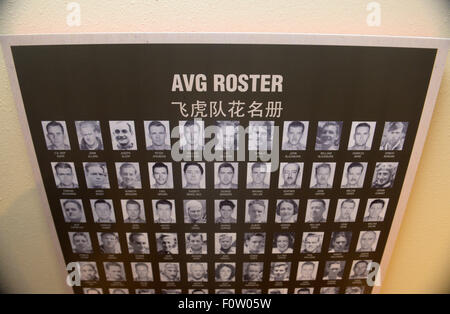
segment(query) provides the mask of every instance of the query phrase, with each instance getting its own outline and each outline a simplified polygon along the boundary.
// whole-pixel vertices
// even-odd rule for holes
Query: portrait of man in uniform
[[[42,121],[42,125],[45,136],[47,149],[50,150],[69,150],[71,149],[68,136],[67,135],[67,129],[65,121]]]
[[[153,280],[153,273],[151,263],[145,262],[132,262],[131,265],[132,270],[133,274],[133,280],[139,282],[152,282]]]
[[[247,200],[246,203],[246,213],[245,222],[248,223],[266,223],[267,221],[267,214],[268,200]]]
[[[88,232],[69,232],[69,237],[71,241],[72,249],[73,253],[80,254],[84,254],[91,253],[93,252],[92,247],[90,236]]]
[[[63,212],[65,222],[70,223],[85,223],[86,219],[83,207],[82,200],[80,199],[61,199],[60,201],[62,210]]]
[[[302,151],[306,149],[306,143],[307,139],[309,122],[307,121],[285,121],[284,126],[282,150],[293,151]]]
[[[185,237],[186,249],[186,254],[207,254],[207,240],[206,233],[197,233],[193,232],[195,233],[186,233]]]
[[[283,189],[299,189],[301,188],[303,168],[303,163],[293,162],[280,162],[280,168],[279,183],[278,188]]]
[[[296,280],[299,281],[312,281],[316,279],[319,261],[304,261],[298,263],[297,276]]]
[[[113,205],[112,200],[98,199],[92,199],[94,200],[90,200],[91,204],[92,211],[95,223],[114,223],[116,222]]]
[[[128,199],[126,200],[121,200],[122,210],[123,215],[124,219],[124,223],[130,223],[139,224],[144,223],[146,222],[144,206],[143,205],[143,200]]]
[[[124,281],[126,280],[123,263],[121,262],[104,262],[104,265],[106,276],[107,281]]]
[[[183,174],[182,181],[183,189],[205,189],[205,173],[204,175],[205,167],[205,163],[201,162],[202,163],[196,162],[182,162],[181,165]]]
[[[109,189],[110,187],[108,176],[107,167],[105,162],[84,162],[83,164],[86,181],[87,187],[89,189]]]
[[[329,199],[309,199],[307,203],[307,208],[306,212],[305,221],[307,223],[321,223],[326,222],[327,215],[328,213]]]
[[[377,198],[379,199],[368,199],[367,206],[363,221],[366,222],[379,222],[384,221],[386,210],[389,200],[390,199],[381,199]]]
[[[244,254],[264,254],[265,248],[265,242],[266,234],[264,233],[245,233],[244,237],[245,241],[244,246]]]
[[[118,181],[118,185],[119,189],[141,189],[142,187],[140,175],[139,163],[135,162],[116,162],[116,168]]]
[[[131,233],[126,233],[126,234],[128,241],[128,245],[129,253],[132,254],[150,254],[149,250],[148,235],[147,233],[135,232]]]
[[[99,243],[100,245],[100,252],[104,254],[121,254],[121,249],[119,240],[119,236],[117,232],[98,232],[97,234]]]
[[[348,222],[353,222],[355,221],[359,205],[359,199],[339,199],[338,202],[336,210],[335,222],[339,222],[343,223]]]
[[[98,150],[102,150],[104,149],[101,131],[100,125],[100,121],[76,121],[75,123],[77,132],[80,150],[91,150],[93,151]]]
[[[134,121],[109,121],[111,133],[111,137],[113,150],[137,150],[137,146],[136,142]]]
[[[171,162],[157,162],[153,163],[148,163],[150,175],[150,187],[153,189],[173,189],[172,164]]]
[[[357,189],[363,187],[365,175],[367,167],[367,162],[347,162],[344,167],[344,171],[341,184],[341,188],[352,189]]]
[[[317,135],[315,147],[315,151],[335,151],[339,150],[340,139],[341,135],[342,127],[342,121],[319,121],[318,124]]]
[[[247,170],[247,189],[270,189],[270,175],[271,163],[254,162],[256,163],[248,163]]]
[[[345,266],[346,261],[327,261],[325,265],[323,280],[342,280],[343,273]]]
[[[236,217],[236,212],[235,210],[237,202],[236,200],[215,200],[215,223],[218,224],[224,224],[235,223],[237,222]]]
[[[178,254],[178,245],[177,234],[175,233],[156,233],[155,235],[157,243],[157,253],[160,255]]]
[[[221,163],[215,163],[215,189],[238,189],[238,163],[223,162]]]
[[[74,162],[52,162],[51,165],[53,171],[56,187],[60,189],[76,189],[79,187],[74,165]]]
[[[408,125],[408,122],[386,122],[384,129],[381,143],[380,150],[389,151],[399,151],[403,149],[404,141],[405,141],[406,133]]]
[[[331,189],[333,184],[334,176],[335,169],[336,163],[313,163],[312,176],[311,174],[310,188],[315,189]]]
[[[170,200],[162,199],[160,200],[152,200],[153,204],[154,221],[155,223],[164,224],[169,224],[176,223],[175,203],[174,200]]]
[[[350,134],[348,146],[348,150],[355,151],[367,151],[371,149],[374,132],[375,130],[376,122],[361,122],[355,121],[357,122],[352,122],[352,126]]]
[[[170,141],[170,133],[169,121],[160,121],[154,120],[152,121],[144,121],[144,128],[146,131],[146,150],[171,150]]]
[[[236,254],[236,233],[215,233],[215,253],[218,254]]]

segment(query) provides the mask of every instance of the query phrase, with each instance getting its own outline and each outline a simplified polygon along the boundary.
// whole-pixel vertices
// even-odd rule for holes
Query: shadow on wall
[[[0,293],[64,293],[67,288],[62,271],[58,270],[60,266],[56,258],[54,242],[51,238],[46,218],[42,207],[36,207],[31,204],[40,204],[40,197],[36,188],[27,190],[9,206],[0,210]]]

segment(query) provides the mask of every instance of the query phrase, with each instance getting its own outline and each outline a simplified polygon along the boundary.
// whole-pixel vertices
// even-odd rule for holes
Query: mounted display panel
[[[393,37],[281,34],[86,34],[64,35],[5,36],[2,41],[13,90],[36,177],[56,241],[55,256],[61,260],[61,270],[70,273],[68,280],[75,293],[148,293],[273,294],[366,293],[377,292],[384,276],[405,209],[425,139],[444,66],[449,41],[434,39]]]

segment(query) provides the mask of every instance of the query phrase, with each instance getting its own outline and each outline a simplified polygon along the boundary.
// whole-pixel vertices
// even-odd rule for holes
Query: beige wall
[[[363,34],[450,37],[449,4],[448,0],[380,0],[382,18],[380,27],[369,27],[366,23],[366,4],[371,1],[356,0],[305,0],[251,1],[235,0],[211,1],[135,0],[131,1],[113,0],[83,0],[77,1],[81,6],[81,26],[69,27],[66,23],[66,4],[70,1],[44,0],[17,0],[13,1],[0,1],[0,34],[67,33],[90,32],[274,32]],[[381,291],[386,293],[450,292],[450,203],[447,197],[450,185],[450,85],[450,62],[448,57],[442,83],[426,144],[390,266]],[[63,275],[58,270],[52,242],[26,150],[2,55],[0,59],[0,222],[0,288],[8,292],[43,293],[63,292],[65,288]]]

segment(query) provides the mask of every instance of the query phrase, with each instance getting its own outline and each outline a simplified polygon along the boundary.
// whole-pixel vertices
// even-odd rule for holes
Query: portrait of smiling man
[[[149,167],[150,177],[150,187],[153,189],[172,189],[173,187],[172,166],[172,162],[157,162],[153,163],[148,163]]]
[[[136,140],[135,133],[134,121],[109,121],[111,133],[112,135],[111,139],[112,139],[113,150],[137,150]]]

